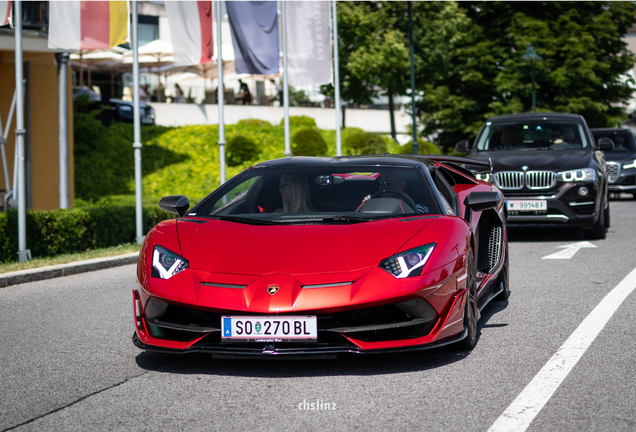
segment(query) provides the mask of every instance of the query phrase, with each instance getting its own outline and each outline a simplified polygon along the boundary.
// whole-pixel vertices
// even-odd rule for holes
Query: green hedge
[[[440,149],[434,144],[428,141],[418,141],[418,154],[423,155],[441,155],[442,153]],[[413,154],[413,144],[412,140],[400,147],[399,152],[401,154]]]
[[[74,208],[66,210],[41,211],[27,210],[26,217],[27,249],[30,249],[33,257],[45,257],[68,253],[82,252],[94,249],[135,242],[136,233],[135,206],[121,206],[119,207],[96,207]],[[18,241],[17,211],[0,212],[0,262],[17,261]],[[143,207],[143,232],[147,233],[156,223],[174,216],[155,206]]]
[[[295,133],[292,139],[291,149],[294,155],[299,156],[327,156],[327,152],[328,148],[326,140],[325,140],[318,129],[304,129]]]

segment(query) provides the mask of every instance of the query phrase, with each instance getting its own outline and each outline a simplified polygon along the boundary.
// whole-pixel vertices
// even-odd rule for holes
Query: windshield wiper
[[[329,222],[327,223],[336,222],[357,222],[355,223],[362,222],[368,222],[374,219],[372,218],[367,217],[345,216],[335,216],[331,217],[327,217],[322,219],[323,222]]]
[[[217,216],[220,220],[241,223],[245,224],[258,225],[276,225],[276,223],[270,220],[257,219],[237,216]]]

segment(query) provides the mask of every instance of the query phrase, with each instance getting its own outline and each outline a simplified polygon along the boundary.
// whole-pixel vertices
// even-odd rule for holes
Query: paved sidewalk
[[[54,278],[119,266],[137,263],[139,254],[138,252],[128,254],[115,256],[81,261],[70,263],[12,272],[0,274],[0,288],[11,286],[24,283]]]

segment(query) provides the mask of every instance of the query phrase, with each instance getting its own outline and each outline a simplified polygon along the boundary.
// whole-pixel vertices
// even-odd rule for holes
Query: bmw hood
[[[469,155],[472,158],[487,161],[490,157],[495,172],[508,171],[521,171],[523,166],[527,166],[529,171],[541,170],[552,171],[556,172],[577,169],[588,167],[593,153],[587,150],[526,150],[506,151],[501,151],[480,152]]]
[[[403,245],[419,231],[436,219],[436,217],[410,219],[392,219],[350,224],[274,225],[254,225],[218,220],[212,220],[201,223],[182,219],[178,221],[177,227],[182,256],[189,261],[190,268],[216,273],[260,275],[275,273],[294,275],[345,272],[375,267],[384,259],[398,252]]]

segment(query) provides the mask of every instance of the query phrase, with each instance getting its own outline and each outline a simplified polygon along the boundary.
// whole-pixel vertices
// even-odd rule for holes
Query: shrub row
[[[66,210],[41,211],[27,210],[26,219],[27,248],[31,251],[32,257],[45,257],[68,253],[73,253],[134,242],[136,235],[135,206],[114,206],[112,207],[96,207],[74,208]],[[18,249],[18,219],[16,211],[0,212],[0,262],[16,261]],[[156,206],[143,207],[143,232],[147,233],[149,229],[159,222],[173,216]]]

